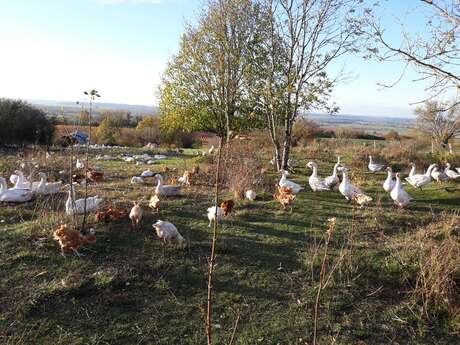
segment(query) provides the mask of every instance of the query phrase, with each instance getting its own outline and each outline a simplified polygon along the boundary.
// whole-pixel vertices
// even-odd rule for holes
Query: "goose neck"
[[[314,177],[317,177],[317,168],[314,164],[313,166],[312,169],[312,175],[310,176]]]
[[[425,176],[431,176],[431,174],[433,170],[436,166],[434,165],[430,165],[427,170],[425,174]]]
[[[336,163],[334,166],[333,171],[333,175],[331,176],[336,177],[337,177],[337,170],[340,163]]]

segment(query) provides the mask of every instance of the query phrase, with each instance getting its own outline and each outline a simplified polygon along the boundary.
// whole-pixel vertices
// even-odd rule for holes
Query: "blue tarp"
[[[85,133],[79,130],[76,130],[76,131],[70,134],[70,137],[75,139],[79,144],[86,144],[88,140],[88,134]]]

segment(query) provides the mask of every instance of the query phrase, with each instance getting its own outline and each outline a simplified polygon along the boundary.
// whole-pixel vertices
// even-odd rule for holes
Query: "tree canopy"
[[[21,100],[0,99],[0,122],[3,126],[0,126],[0,144],[44,144],[48,145],[52,142],[54,131],[54,124],[48,119],[43,111]]]
[[[251,64],[260,33],[258,23],[261,13],[260,6],[252,0],[231,0],[227,1],[211,0],[202,14],[196,27],[188,26],[181,40],[179,53],[173,57],[164,74],[160,94],[160,111],[163,130],[183,129],[187,131],[202,130],[214,132],[221,136],[227,135],[229,131],[261,126],[262,122],[251,105],[252,100],[248,84],[252,77]]]

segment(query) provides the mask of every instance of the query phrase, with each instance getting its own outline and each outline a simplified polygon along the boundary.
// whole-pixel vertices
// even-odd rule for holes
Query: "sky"
[[[161,79],[161,75],[169,59],[178,49],[179,42],[185,23],[192,21],[200,13],[204,0],[0,0],[0,97],[65,101],[83,101],[83,90],[97,89],[102,96],[100,100],[106,103],[119,103],[149,105],[157,105],[156,92]],[[425,85],[411,82],[418,76],[409,70],[404,79],[394,88],[382,89],[377,83],[391,83],[397,79],[403,67],[401,63],[380,63],[373,61],[364,61],[360,56],[348,56],[332,65],[329,72],[333,75],[343,67],[351,79],[337,86],[332,97],[345,114],[390,116],[411,115],[413,110],[410,104],[423,99]],[[389,0],[384,3],[390,13],[405,14],[408,10],[407,1]],[[420,26],[421,22],[411,19],[407,22],[414,27]],[[388,24],[393,19],[388,16]]]

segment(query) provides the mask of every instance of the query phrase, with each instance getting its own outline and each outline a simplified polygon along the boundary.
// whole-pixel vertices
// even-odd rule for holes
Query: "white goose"
[[[444,171],[440,171],[437,166],[434,168],[431,173],[431,177],[439,183],[449,180],[450,178]]]
[[[359,198],[366,202],[373,200],[370,197],[366,198],[364,198],[368,196],[367,195],[363,193],[360,189],[349,182],[348,175],[348,169],[344,167],[343,166],[340,170],[342,171],[343,177],[341,184],[339,186],[339,190],[342,195],[349,201]]]
[[[289,180],[286,177],[290,174],[285,170],[281,170],[282,176],[278,184],[280,187],[289,188],[291,189],[293,194],[298,194],[303,188],[298,184],[294,182]]]
[[[144,182],[143,178],[142,177],[134,176],[133,176],[130,182],[132,184],[143,184]]]
[[[15,180],[14,187],[11,189],[26,189],[30,190],[32,186],[31,182],[25,177],[22,171],[17,170],[13,173],[15,173],[15,175],[10,176],[10,181]]]
[[[17,182],[19,178],[20,177],[16,174],[12,174],[11,176],[10,174],[9,182],[10,180],[11,184],[16,185]]]
[[[32,191],[38,194],[49,195],[56,194],[60,192],[61,187],[62,183],[61,181],[52,183],[47,182],[47,177],[45,173],[39,173],[39,176],[41,179],[37,186],[36,184],[35,186],[35,181],[32,187]]]
[[[0,177],[0,201],[3,202],[9,202],[20,203],[29,201],[32,199],[33,195],[31,191],[26,189],[8,189],[7,186],[6,180],[2,177]]]
[[[147,170],[142,172],[140,176],[144,178],[147,177],[152,177],[156,174],[149,169]]]
[[[209,222],[208,228],[209,227],[211,227],[212,223],[216,221],[216,207],[214,206],[207,209],[207,215]],[[217,219],[219,223],[223,218],[224,214],[222,207],[217,207]]]
[[[377,172],[381,171],[385,166],[386,165],[375,163],[374,164],[373,160],[372,156],[369,156],[369,162],[368,167],[370,171],[374,173]]]
[[[404,179],[410,184],[414,187],[416,188],[420,188],[430,183],[431,181],[431,174],[433,170],[436,166],[436,164],[431,164],[428,168],[425,174],[415,174]]]
[[[75,189],[73,193],[74,194],[72,199],[72,194],[71,190],[69,190],[67,199],[65,205],[67,215],[80,214],[85,213],[85,199],[80,199],[73,201],[71,200],[75,198]],[[86,200],[86,212],[88,213],[95,212],[100,204],[104,199],[97,196],[93,197],[88,197]]]
[[[383,184],[383,189],[387,192],[391,192],[395,186],[396,182],[394,179],[394,175],[390,166],[387,169],[388,175],[386,179]]]
[[[396,173],[396,182],[395,186],[391,192],[390,195],[395,204],[400,207],[404,207],[408,205],[413,199],[412,198],[404,189],[401,182],[400,175],[399,173]]]
[[[317,176],[317,170],[318,166],[317,163],[313,162],[309,161],[306,166],[314,171],[312,173],[309,179],[309,184],[313,192],[326,191],[331,189],[326,185],[324,180]]]
[[[446,163],[446,167],[444,171],[445,174],[451,179],[456,179],[460,177],[460,173],[457,173],[455,170],[451,169],[451,165],[450,163]]]
[[[162,196],[171,196],[178,195],[180,192],[181,187],[180,186],[172,185],[164,185],[163,182],[163,178],[160,174],[156,174],[155,176],[158,182],[158,183],[155,189],[155,194]]]
[[[324,183],[328,188],[332,190],[340,184],[340,180],[337,173],[338,169],[340,166],[340,156],[338,156],[338,160],[336,164],[334,166],[332,175],[327,177],[324,179]]]

